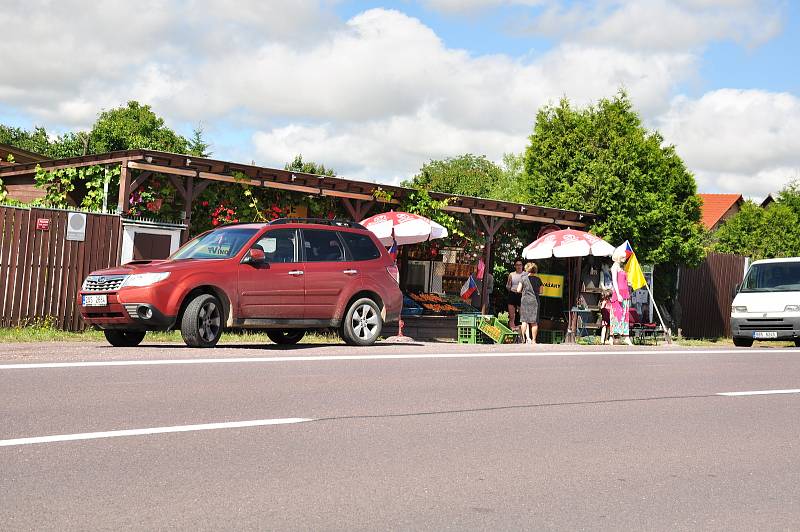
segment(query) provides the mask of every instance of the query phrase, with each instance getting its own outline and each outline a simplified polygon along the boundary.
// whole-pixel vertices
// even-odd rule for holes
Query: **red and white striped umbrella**
[[[541,259],[553,257],[579,257],[591,255],[596,256],[611,256],[616,248],[597,236],[586,232],[567,229],[548,233],[530,244],[523,249],[522,257],[526,259]]]
[[[412,244],[440,238],[448,237],[447,229],[435,222],[425,217],[411,213],[390,211],[372,216],[360,222],[365,228],[373,232],[385,246],[391,246],[393,242],[393,235],[398,245]]]

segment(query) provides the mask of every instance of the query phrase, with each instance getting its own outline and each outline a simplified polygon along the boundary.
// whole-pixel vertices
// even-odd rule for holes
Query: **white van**
[[[741,347],[751,347],[754,340],[794,340],[795,345],[800,347],[800,257],[760,260],[752,263],[732,303],[731,326],[734,345]]]

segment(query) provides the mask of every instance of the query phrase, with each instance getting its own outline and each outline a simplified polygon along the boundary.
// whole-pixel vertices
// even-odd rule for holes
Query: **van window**
[[[358,261],[371,260],[379,258],[381,256],[379,251],[369,236],[361,234],[345,232],[341,232],[340,235],[345,242],[351,253],[353,260]]]
[[[755,264],[751,267],[746,277],[742,286],[741,292],[775,292],[800,291],[800,262],[776,262],[770,263]]]

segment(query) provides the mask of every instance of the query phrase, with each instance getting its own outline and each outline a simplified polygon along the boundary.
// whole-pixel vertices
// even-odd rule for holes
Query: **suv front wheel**
[[[366,346],[374,344],[381,332],[382,328],[382,320],[379,307],[372,299],[366,298],[361,298],[352,303],[348,309],[341,327],[341,335],[343,339],[348,345],[361,346]]]
[[[201,347],[206,348],[215,346],[222,334],[223,324],[223,310],[220,302],[217,297],[209,294],[201,294],[192,299],[185,309],[181,323],[181,334],[187,346],[192,347]]]

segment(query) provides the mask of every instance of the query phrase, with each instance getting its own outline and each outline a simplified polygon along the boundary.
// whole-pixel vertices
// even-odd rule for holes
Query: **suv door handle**
[[[300,270],[293,270],[288,272],[288,275],[295,276],[299,276],[304,275],[304,271]]]
[[[354,269],[349,269],[347,270],[343,270],[343,273],[346,274],[350,275],[354,275],[358,273],[358,271]]]

